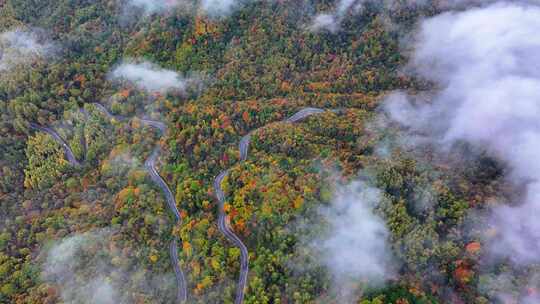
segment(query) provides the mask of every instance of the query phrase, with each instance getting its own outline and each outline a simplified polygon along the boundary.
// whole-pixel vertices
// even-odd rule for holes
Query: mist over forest
[[[0,2],[0,303],[27,304],[75,303],[88,304],[158,303],[311,304],[540,304],[540,161],[540,2],[527,0],[5,0]]]

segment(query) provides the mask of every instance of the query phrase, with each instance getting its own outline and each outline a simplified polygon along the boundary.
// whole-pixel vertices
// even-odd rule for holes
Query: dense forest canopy
[[[540,7],[528,1],[404,0],[55,0],[0,0],[0,303],[369,303],[540,303],[540,227],[537,223],[540,168],[535,154],[540,146],[539,107]]]

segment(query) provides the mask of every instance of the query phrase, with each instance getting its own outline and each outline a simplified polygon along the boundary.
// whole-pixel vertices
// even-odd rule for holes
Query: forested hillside
[[[428,38],[415,37],[423,21],[450,10],[463,11],[469,6],[449,7],[449,1],[357,1],[354,7],[346,1],[314,0],[244,1],[0,0],[0,303],[372,303],[537,303],[536,263],[516,263],[500,257],[494,262],[485,257],[485,245],[498,237],[494,227],[481,225],[492,206],[512,201],[525,186],[507,178],[512,166],[502,154],[483,150],[465,139],[442,149],[439,142],[424,139],[433,130],[417,129],[413,123],[424,122],[416,111],[401,125],[386,105],[397,91],[418,97],[417,103],[426,102],[448,83],[425,73],[411,73],[411,42]]]

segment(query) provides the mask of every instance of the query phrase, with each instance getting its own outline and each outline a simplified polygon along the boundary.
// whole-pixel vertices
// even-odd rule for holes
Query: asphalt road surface
[[[235,233],[231,230],[229,219],[224,210],[224,205],[226,198],[221,186],[222,180],[228,175],[229,171],[228,169],[221,172],[214,180],[214,191],[219,204],[218,227],[222,234],[237,247],[239,248],[241,253],[240,260],[240,271],[235,300],[235,304],[241,304],[243,303],[249,270],[249,253],[245,245]],[[327,110],[318,108],[307,107],[300,110],[288,118],[283,121],[289,123],[294,123],[313,115],[324,113]],[[241,138],[239,144],[240,162],[247,160],[252,131]],[[337,112],[337,110],[329,110],[333,112]]]

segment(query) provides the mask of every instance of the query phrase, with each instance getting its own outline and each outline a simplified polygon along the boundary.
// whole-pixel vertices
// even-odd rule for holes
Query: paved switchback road
[[[180,213],[177,207],[175,197],[166,183],[156,170],[156,161],[161,150],[159,146],[156,145],[149,156],[145,161],[145,167],[152,180],[161,190],[164,194],[167,205],[170,210],[174,215],[176,224],[181,223],[181,218]],[[176,297],[177,301],[183,303],[187,301],[187,284],[185,276],[178,263],[178,238],[175,236],[169,245],[169,249],[170,261],[174,271],[177,285],[177,293]],[[140,119],[141,123],[155,128],[159,129],[162,135],[166,132],[167,128],[165,124],[159,121],[146,119]],[[104,106],[98,103],[93,104],[104,114],[111,119],[122,121],[127,119],[125,117],[112,115]]]
[[[175,218],[176,224],[182,220],[176,204],[175,198],[171,191],[156,169],[155,164],[160,152],[160,147],[156,146],[149,157],[145,161],[145,167],[149,173],[153,182],[157,184],[164,194],[168,206]],[[171,261],[177,282],[177,301],[183,303],[187,301],[187,286],[185,276],[178,263],[178,238],[174,237],[169,246],[169,252]],[[35,123],[29,123],[31,128],[48,134],[59,144],[61,145],[67,158],[71,165],[76,166],[81,166],[81,164],[76,158],[71,148],[54,129],[47,127],[41,126]],[[116,116],[110,113],[107,108],[99,103],[93,103],[97,109],[110,119],[121,121],[128,119],[122,116]],[[159,121],[144,119],[140,119],[141,123],[159,129],[163,136],[166,131],[166,125]],[[82,108],[79,110],[85,115],[89,114]],[[86,150],[86,141],[84,145]]]
[[[246,246],[231,229],[229,224],[229,220],[224,210],[225,195],[221,187],[222,180],[229,174],[229,170],[222,171],[215,179],[214,184],[215,194],[219,204],[218,227],[222,234],[228,239],[237,247],[240,249],[241,256],[240,257],[240,273],[236,293],[235,304],[239,304],[243,303],[245,288],[247,284],[247,277],[249,270],[249,254]]]
[[[216,198],[218,202],[218,227],[221,233],[238,248],[239,248],[241,253],[240,260],[240,272],[236,292],[235,304],[242,304],[244,300],[245,292],[249,270],[249,253],[247,247],[233,231],[230,227],[229,219],[224,210],[224,204],[226,199],[225,194],[221,186],[222,181],[229,174],[229,169],[228,169],[221,172],[214,180],[214,190]],[[337,113],[343,110],[328,110],[310,107],[307,107],[302,109],[283,121],[287,123],[294,123],[313,115],[320,114],[329,111]],[[246,161],[248,156],[249,147],[252,133],[258,130],[258,128],[242,137],[239,143],[240,162]]]
[[[68,144],[65,141],[54,129],[47,127],[41,126],[37,124],[33,123],[29,123],[30,127],[36,130],[49,134],[56,142],[62,146],[65,155],[70,164],[77,167],[81,166],[81,164],[76,158],[72,150]]]

